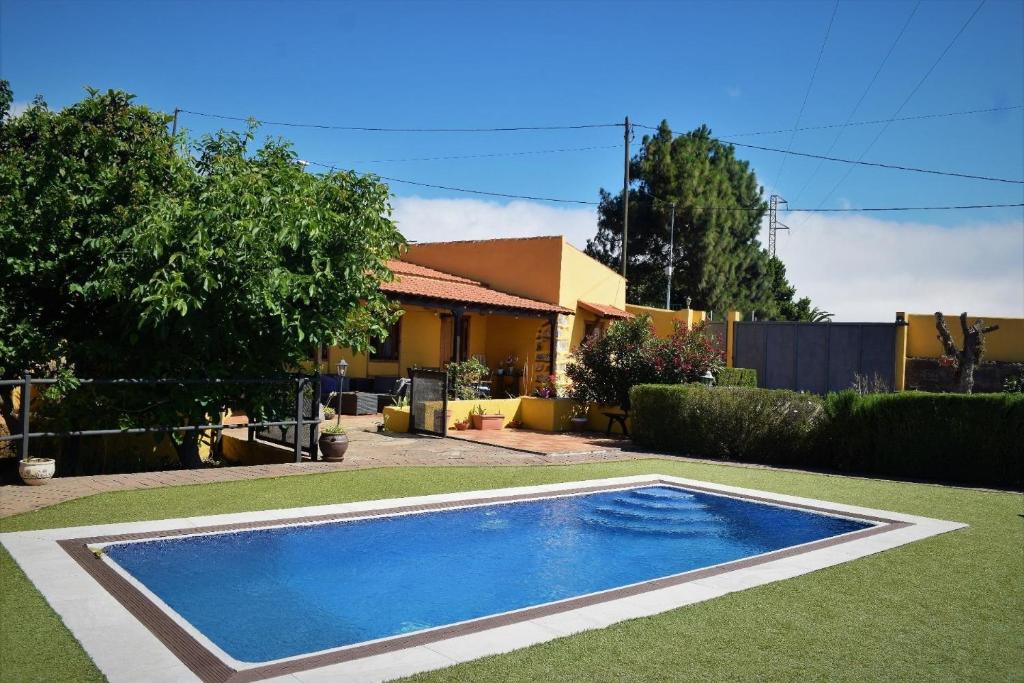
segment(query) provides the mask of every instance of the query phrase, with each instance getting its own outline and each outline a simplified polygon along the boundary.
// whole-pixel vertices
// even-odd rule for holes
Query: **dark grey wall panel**
[[[877,374],[891,389],[894,379],[896,325],[888,323],[801,323],[779,322],[736,322],[733,366],[756,369],[758,376],[758,386],[765,388],[782,388],[819,393],[846,389],[852,385],[857,374],[870,378]]]

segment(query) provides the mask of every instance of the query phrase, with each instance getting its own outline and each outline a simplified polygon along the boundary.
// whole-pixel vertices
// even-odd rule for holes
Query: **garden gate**
[[[447,402],[448,398],[448,373],[440,370],[408,369],[411,381],[409,393],[410,413],[410,431],[445,436],[447,432],[448,412]]]
[[[786,322],[735,322],[734,327],[734,343],[733,366],[756,369],[758,386],[764,388],[782,388],[821,394],[850,388],[857,374],[869,378],[877,375],[891,390],[894,384],[896,323],[808,323]]]

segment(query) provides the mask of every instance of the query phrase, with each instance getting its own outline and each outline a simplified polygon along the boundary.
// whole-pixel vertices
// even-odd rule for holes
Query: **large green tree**
[[[664,120],[654,134],[643,137],[640,150],[630,163],[632,183],[629,194],[628,273],[628,300],[641,304],[664,306],[669,262],[669,230],[671,207],[675,203],[675,247],[673,251],[673,303],[682,304],[689,296],[692,307],[723,312],[728,309],[771,311],[770,317],[777,314],[775,279],[767,254],[757,239],[768,206],[749,163],[736,157],[734,147],[714,139],[706,125],[676,137]],[[621,268],[622,240],[622,196],[601,190],[597,236],[587,244],[587,253],[615,269]]]
[[[5,87],[0,100],[0,315],[0,373],[7,379],[28,369],[38,374],[72,374],[81,377],[157,377],[224,378],[281,374],[306,362],[323,343],[367,350],[372,335],[384,336],[395,314],[377,286],[391,275],[385,264],[405,243],[390,217],[389,190],[375,178],[343,172],[320,175],[305,173],[289,143],[275,139],[254,146],[254,127],[243,133],[223,132],[203,138],[191,146],[168,132],[169,117],[136,104],[128,93],[91,91],[83,101],[56,113],[37,100],[20,116],[10,117],[11,91]],[[93,420],[117,418],[121,424],[197,423],[243,393],[251,401],[259,393],[232,388],[186,386],[101,396],[78,391],[65,398],[64,409],[85,395],[91,403]],[[184,463],[196,464],[195,435],[178,445]]]

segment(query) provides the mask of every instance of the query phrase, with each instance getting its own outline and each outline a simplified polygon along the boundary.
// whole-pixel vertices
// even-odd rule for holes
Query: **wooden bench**
[[[628,412],[614,412],[608,411],[601,414],[608,418],[608,422],[606,430],[606,436],[610,436],[613,423],[617,423],[620,425],[623,435],[629,436],[629,432],[625,421],[628,419]]]

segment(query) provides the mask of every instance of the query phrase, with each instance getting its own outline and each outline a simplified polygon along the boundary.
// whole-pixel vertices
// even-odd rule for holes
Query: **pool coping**
[[[0,534],[0,539],[109,680],[198,680],[215,683],[267,680],[303,681],[328,680],[382,680],[441,667],[668,610],[835,565],[966,526],[959,523],[655,474],[301,508]],[[409,514],[588,493],[660,484],[866,521],[875,526],[820,540],[656,579],[435,628],[259,664],[235,662],[177,616],[92,548],[108,543],[353,519],[398,514]]]

